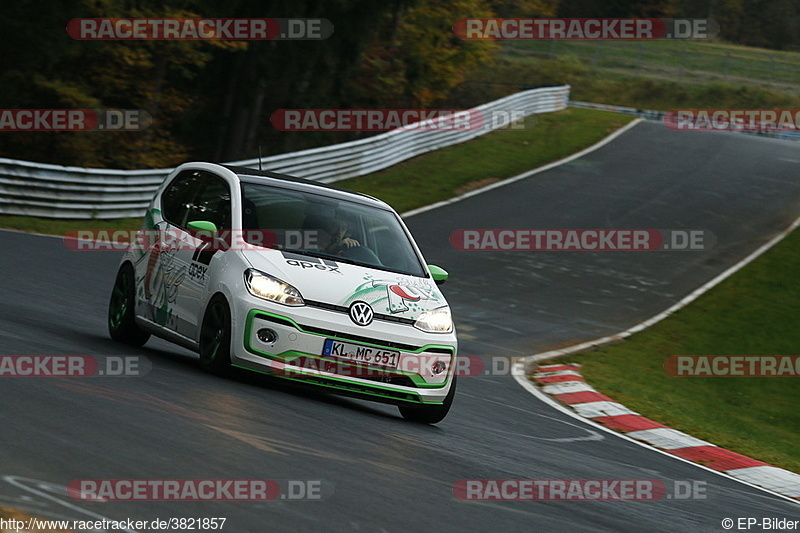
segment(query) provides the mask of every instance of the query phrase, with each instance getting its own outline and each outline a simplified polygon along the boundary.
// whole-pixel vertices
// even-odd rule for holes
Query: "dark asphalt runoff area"
[[[201,373],[194,354],[156,339],[137,350],[111,342],[106,333],[106,306],[121,253],[70,251],[60,239],[0,231],[0,355],[144,356],[153,367],[144,377],[44,378],[0,377],[0,506],[21,508],[42,517],[135,519],[227,518],[223,532],[293,531],[722,531],[723,518],[800,518],[800,506],[598,430],[541,403],[506,374],[462,377],[451,415],[434,427],[405,422],[394,407],[300,390],[252,373],[225,380]],[[800,145],[742,135],[669,131],[660,124],[642,123],[602,148],[572,162],[537,175],[414,217],[407,221],[427,260],[448,269],[452,277],[442,288],[453,307],[464,355],[516,357],[615,333],[661,311],[750,253],[800,215]],[[455,229],[515,228],[704,229],[717,235],[714,249],[692,252],[465,252],[452,249],[447,240]],[[63,488],[75,479],[210,479],[321,480],[327,496],[319,501],[219,502],[89,502],[70,499]],[[463,479],[658,479],[671,490],[676,481],[704,483],[706,498],[631,502],[466,502],[453,497],[453,484]]]

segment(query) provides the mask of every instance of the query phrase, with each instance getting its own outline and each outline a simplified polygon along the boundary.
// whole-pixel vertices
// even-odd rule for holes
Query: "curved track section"
[[[510,375],[462,378],[455,407],[444,423],[431,427],[404,423],[395,408],[303,391],[252,374],[225,380],[202,374],[195,355],[154,339],[142,349],[126,349],[106,338],[105,309],[119,256],[110,252],[70,252],[58,239],[0,231],[0,354],[144,355],[153,369],[142,378],[4,378],[0,426],[0,506],[23,508],[42,515],[83,517],[87,512],[114,518],[227,517],[226,531],[303,530],[369,531],[490,530],[606,531],[719,531],[723,517],[799,517],[798,505],[598,431],[544,405],[518,386]],[[446,267],[452,276],[445,288],[462,333],[461,353],[485,357],[526,355],[547,348],[614,333],[661,310],[746,255],[800,214],[800,146],[738,135],[673,132],[657,124],[642,123],[592,154],[538,175],[413,217],[408,221],[428,260]],[[605,228],[708,229],[717,235],[718,246],[707,252],[547,252],[459,252],[449,248],[448,237],[455,228]],[[74,479],[140,479],[259,478],[325,480],[335,491],[324,501],[220,502],[75,502],[57,491]],[[472,478],[625,479],[697,480],[707,482],[707,499],[646,502],[463,502],[453,497],[454,482]],[[51,490],[25,490],[20,486],[47,487]]]

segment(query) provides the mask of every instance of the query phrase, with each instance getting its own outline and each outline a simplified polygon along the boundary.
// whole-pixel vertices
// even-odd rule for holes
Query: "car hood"
[[[326,259],[311,257],[274,249],[243,250],[244,258],[256,269],[279,278],[297,288],[305,300],[346,307],[356,301],[363,301],[370,304],[375,312],[415,320],[423,311],[447,305],[445,299],[432,279],[407,275]]]

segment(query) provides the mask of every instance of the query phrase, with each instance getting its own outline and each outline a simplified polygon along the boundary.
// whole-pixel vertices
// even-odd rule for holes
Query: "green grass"
[[[658,40],[646,42],[580,41],[510,41],[506,43],[505,52],[508,57],[545,59],[557,57],[572,57],[579,58],[594,70],[601,71],[608,77],[634,71],[639,76],[673,79],[685,83],[705,83],[713,80],[774,86],[798,94],[797,82],[800,77],[800,53],[770,50],[715,42]]]
[[[695,41],[608,42],[582,41],[510,41],[504,44],[503,53],[493,63],[473,73],[458,95],[462,102],[488,101],[517,91],[521,88],[565,84],[572,85],[570,98],[574,100],[660,110],[680,108],[799,108],[800,101],[800,53],[768,50],[718,43]]]
[[[736,83],[710,79],[700,83],[681,83],[660,75],[637,75],[632,71],[619,74],[605,69],[592,69],[586,62],[574,57],[567,56],[552,60],[514,57],[510,56],[502,59],[473,77],[465,90],[465,98],[488,101],[517,91],[520,87],[571,84],[570,100],[626,106],[644,109],[667,110],[679,108],[784,108],[791,109],[800,107],[800,91],[784,91],[754,82]],[[482,85],[491,83],[504,85]]]
[[[800,408],[800,377],[762,378],[728,377],[709,378],[668,376],[662,366],[667,357],[673,355],[794,355],[800,353],[800,285],[797,281],[797,273],[800,268],[800,232],[795,231],[774,248],[687,307],[626,341],[567,358],[583,365],[581,372],[593,387],[645,416],[723,447],[796,472],[800,472]]]
[[[336,182],[336,186],[369,194],[384,200],[401,212],[450,198],[467,188],[512,176],[574,153],[593,144],[630,121],[631,117],[592,110],[568,109],[563,111],[533,116],[525,119],[525,129],[508,129],[494,132],[465,143],[428,153],[372,175]],[[50,234],[61,235],[72,229],[139,229],[142,220],[136,218],[104,220],[43,219],[30,217],[0,216],[0,227]]]

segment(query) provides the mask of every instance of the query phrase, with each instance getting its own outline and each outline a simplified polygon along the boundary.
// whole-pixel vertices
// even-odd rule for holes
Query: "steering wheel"
[[[330,252],[340,256],[378,266],[382,266],[382,263],[378,257],[370,248],[360,245],[349,247],[343,245],[339,245]]]

